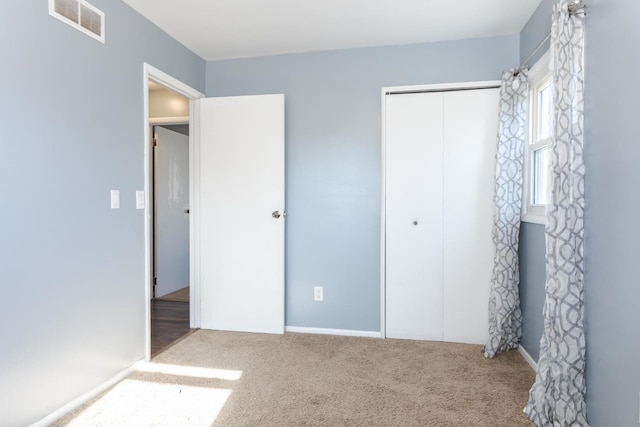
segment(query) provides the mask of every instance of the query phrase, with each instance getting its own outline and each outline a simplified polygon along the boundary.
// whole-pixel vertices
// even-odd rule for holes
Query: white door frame
[[[496,80],[491,81],[483,81],[420,85],[405,86],[383,87],[381,91],[381,228],[380,267],[380,305],[381,311],[380,316],[380,334],[382,338],[386,338],[386,131],[385,127],[386,123],[386,96],[391,93],[396,94],[411,93],[452,91],[486,89],[500,87],[502,81]]]
[[[144,115],[144,180],[145,202],[144,214],[145,242],[145,278],[144,282],[145,308],[145,360],[149,361],[151,357],[151,280],[152,251],[151,242],[152,232],[151,228],[150,165],[150,158],[149,81],[153,81],[189,99],[189,175],[190,183],[189,187],[190,207],[189,223],[190,235],[190,328],[196,328],[200,327],[200,290],[199,263],[199,246],[196,238],[199,228],[199,204],[199,165],[198,156],[199,150],[197,100],[206,96],[205,95],[166,73],[144,62],[143,67]]]

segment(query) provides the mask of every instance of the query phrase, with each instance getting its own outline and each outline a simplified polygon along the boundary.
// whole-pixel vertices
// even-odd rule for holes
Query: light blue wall
[[[0,172],[0,322],[3,332],[0,347],[0,426],[25,425],[44,416],[144,357],[144,259],[143,212],[135,210],[134,191],[143,188],[143,65],[144,60],[204,92],[205,62],[170,38],[119,0],[94,0],[90,2],[106,13],[106,44],[102,44],[49,16],[46,0],[25,0],[4,3],[0,19],[0,73],[2,84],[0,110],[2,166]],[[109,190],[121,190],[121,210],[109,210]]]
[[[640,69],[638,42],[640,38],[640,3],[636,0],[589,0],[586,33],[585,129],[586,199],[585,225],[586,229],[586,299],[588,416],[592,427],[618,426],[625,427],[638,426],[640,379],[640,282],[638,278],[640,227],[638,216],[640,209],[640,167],[638,163],[640,156],[640,97],[636,86],[632,83],[634,71]]]
[[[630,83],[633,70],[640,69],[640,57],[637,53],[637,42],[640,38],[640,3],[635,0],[587,0],[585,71],[585,160],[586,166],[585,259],[587,364],[587,399],[589,424],[594,427],[638,426],[640,379],[640,312],[637,303],[640,299],[637,269],[639,255],[640,227],[637,217],[640,210],[640,193],[637,189],[640,177],[638,136],[640,132],[640,99]],[[531,281],[522,280],[523,311],[534,310],[544,300],[539,295],[538,277],[544,277],[544,261],[537,252],[543,251],[543,230],[537,226],[525,226],[521,251],[522,269]],[[521,36],[522,54],[527,56],[530,47],[550,29],[549,18],[554,1],[543,0],[542,4]],[[527,331],[537,335],[541,320],[525,316],[525,334],[523,345],[536,345]],[[537,344],[530,354],[538,354]]]
[[[539,6],[523,29],[520,35],[520,51],[521,61],[525,60],[545,37],[549,34],[551,27],[551,14],[553,6],[559,0],[542,0]],[[549,41],[546,41],[537,53],[533,55],[528,64],[531,68],[539,58],[549,49]]]
[[[520,240],[520,289],[521,305],[523,316],[523,337],[520,345],[537,361],[539,353],[539,347],[543,326],[543,320],[542,313],[545,295],[545,233],[543,225],[522,222]],[[527,58],[550,31],[551,23],[551,12],[556,0],[543,0],[520,34],[520,61],[524,62]],[[528,63],[529,67],[533,66],[542,55],[548,50],[549,42],[546,42]]]
[[[290,326],[380,331],[380,294],[381,88],[387,86],[501,79],[502,70],[517,65],[519,57],[519,35],[505,37],[404,46],[356,49],[245,59],[207,62],[207,96],[284,93],[286,97],[287,244],[286,267],[286,323]],[[313,286],[324,286],[324,303],[313,302]]]
[[[542,315],[545,293],[545,237],[544,226],[530,223],[521,223],[519,259],[520,265],[520,299],[523,318],[523,336],[520,344],[534,360],[538,361],[540,343],[543,327],[543,319]]]

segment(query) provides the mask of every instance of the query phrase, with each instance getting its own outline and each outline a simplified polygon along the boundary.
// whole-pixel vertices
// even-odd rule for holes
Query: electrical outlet
[[[318,287],[314,287],[314,301],[323,301],[323,287],[319,286]]]

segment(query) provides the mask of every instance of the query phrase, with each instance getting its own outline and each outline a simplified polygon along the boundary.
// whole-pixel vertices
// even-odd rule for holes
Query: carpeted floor
[[[158,356],[153,361],[106,393],[53,425],[60,426],[118,426],[122,425],[149,426],[213,425],[220,426],[470,426],[512,427],[532,425],[522,412],[535,374],[516,350],[490,360],[483,358],[480,346],[458,344],[296,334],[281,336],[199,330]]]
[[[190,294],[190,289],[188,286],[178,290],[161,297],[158,297],[157,299],[166,301],[185,302],[189,302]]]

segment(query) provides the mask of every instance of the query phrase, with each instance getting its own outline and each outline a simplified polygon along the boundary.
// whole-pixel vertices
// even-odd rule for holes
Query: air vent
[[[103,43],[105,42],[104,31],[104,22],[105,18],[103,12],[83,0],[49,0],[49,11],[50,15]]]

